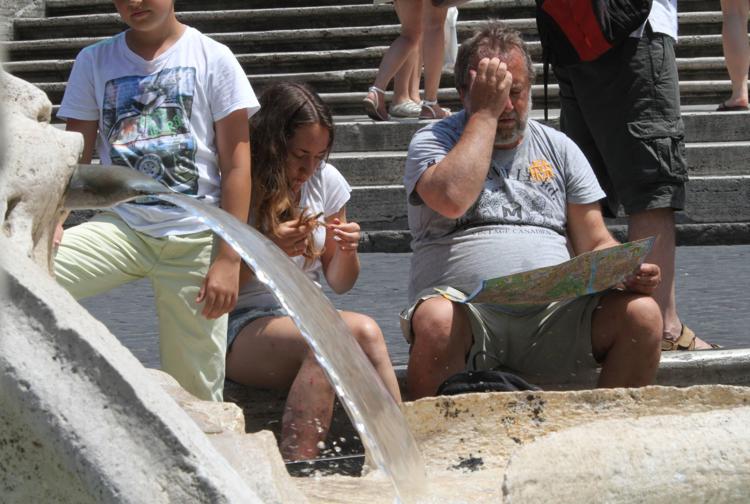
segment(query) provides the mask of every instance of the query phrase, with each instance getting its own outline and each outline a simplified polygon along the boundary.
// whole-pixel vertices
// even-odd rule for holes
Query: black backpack
[[[545,120],[547,120],[547,89],[549,64],[560,66],[596,60],[611,49],[623,42],[646,21],[651,10],[652,0],[536,0],[536,21],[542,47],[545,96]]]
[[[475,392],[518,391],[529,390],[536,391],[541,390],[537,386],[530,384],[520,377],[511,373],[494,369],[493,370],[465,371],[455,374],[442,383],[438,389],[437,395],[452,395]]]

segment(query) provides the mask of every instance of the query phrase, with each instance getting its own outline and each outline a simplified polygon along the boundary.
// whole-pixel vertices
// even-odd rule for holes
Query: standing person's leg
[[[722,29],[722,41],[726,66],[732,83],[732,95],[720,105],[719,110],[735,107],[748,108],[748,71],[750,67],[750,47],[747,30],[748,14],[750,2],[746,0],[721,0],[721,5],[723,18]]]
[[[417,50],[415,55],[413,56],[414,60],[409,78],[409,82],[408,86],[410,99],[417,104],[421,104],[420,88],[421,84],[422,66],[422,48],[420,43],[420,46]]]
[[[682,325],[677,312],[675,293],[675,263],[676,245],[674,211],[670,208],[660,208],[634,213],[629,216],[628,236],[629,240],[635,240],[651,236],[657,237],[647,261],[659,265],[662,277],[662,281],[653,296],[662,309],[664,324],[664,339],[677,340],[682,332]]]
[[[154,290],[160,336],[160,352],[162,369],[176,379],[182,387],[200,399],[222,401],[225,369],[226,331],[226,315],[210,321],[201,314],[202,306],[195,302],[210,264],[214,245],[214,238],[210,231],[188,235],[167,237],[167,242],[162,248],[158,263],[149,274]]]
[[[608,196],[611,211],[615,210],[614,203],[621,202],[629,219],[629,240],[659,235],[648,261],[659,265],[662,270],[662,281],[654,297],[661,307],[664,326],[665,349],[672,348],[681,335],[680,348],[686,338],[692,340],[691,331],[685,330],[677,312],[674,290],[675,252],[675,234],[674,211],[684,208],[687,165],[685,158],[684,127],[680,112],[679,85],[673,41],[666,35],[653,33],[648,26],[641,40],[631,39],[596,62],[570,67],[562,77],[568,78],[578,98],[577,102],[589,133],[594,140],[603,161],[589,157],[589,151],[584,150]],[[710,348],[706,343],[696,338],[696,348]],[[567,111],[563,99],[563,115]],[[563,131],[578,140],[563,127]],[[560,124],[567,124],[564,116]],[[561,95],[564,87],[561,80]]]
[[[419,74],[417,74],[415,87],[414,81],[414,77],[419,65],[420,55],[420,47],[411,52],[409,56],[394,77],[394,89],[393,98],[388,110],[391,118],[417,118],[421,112],[421,108],[419,94]]]
[[[421,8],[422,0],[398,0],[399,5],[398,12],[401,23],[401,29],[399,37],[395,39],[383,57],[380,64],[374,83],[370,88],[364,102],[366,112],[373,120],[387,120],[388,115],[385,103],[385,90],[388,84],[410,55],[412,51],[419,47],[421,38],[422,27],[421,22]]]
[[[118,286],[141,278],[149,271],[156,260],[156,256],[143,242],[140,235],[114,214],[104,213],[97,216],[90,221],[68,229],[64,232],[61,244],[56,252],[54,263],[56,280],[77,299],[83,298],[106,292]]]
[[[440,119],[447,116],[451,113],[438,105],[438,94],[444,59],[444,47],[445,41],[444,26],[447,13],[447,7],[434,7],[430,1],[424,1],[423,6],[424,15],[422,40],[424,73],[424,99],[420,119]]]
[[[418,117],[421,110],[420,103],[419,86],[421,59],[421,42],[410,53],[394,76],[394,89],[393,98],[389,110],[392,117]],[[410,17],[410,13],[415,11],[421,14],[421,7],[407,1],[396,1],[394,5],[397,14],[402,25],[415,21]]]

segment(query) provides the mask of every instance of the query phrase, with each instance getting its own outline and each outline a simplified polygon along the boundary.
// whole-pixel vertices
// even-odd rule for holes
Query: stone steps
[[[354,152],[333,153],[329,161],[338,168],[352,186],[364,186],[401,184],[407,153],[403,151],[381,151],[368,153]],[[687,144],[688,169],[690,177],[742,176],[747,173],[747,163],[750,150],[750,141]]]
[[[306,39],[315,42],[311,48],[318,49],[328,43],[335,43],[338,48],[360,47],[364,44],[388,45],[399,32],[398,20],[389,6],[368,4],[364,5],[338,5],[297,8],[265,9],[204,10],[177,14],[182,21],[206,33],[245,33],[256,36],[256,42],[269,44],[268,40],[257,35],[296,27],[302,32],[287,39],[274,37],[282,47],[287,47]],[[80,36],[112,36],[126,27],[112,11],[105,14],[86,14],[49,18],[25,18],[17,20],[15,26],[15,40],[35,40],[59,37],[60,32],[69,30]],[[714,11],[700,12],[684,12],[679,14],[680,35],[716,34],[721,32],[721,13]],[[457,29],[460,40],[470,35],[471,31],[487,19],[487,7],[480,10],[461,8]],[[506,24],[522,32],[528,40],[538,40],[533,12],[528,16],[516,17],[511,14],[502,16]],[[334,15],[337,19],[337,24],[323,18]],[[350,18],[363,16],[359,24]],[[315,31],[317,36],[312,37],[308,34]]]
[[[227,45],[238,55],[268,52],[296,53],[301,46],[307,48],[306,54],[319,51],[341,51],[374,47],[387,47],[398,35],[399,27],[395,20],[386,24],[360,27],[344,26],[325,27],[308,24],[297,29],[283,28],[254,31],[242,26],[236,30],[227,30],[225,23],[212,20],[201,31]],[[14,41],[4,44],[10,61],[52,57],[71,59],[84,47],[121,31],[125,25],[114,23],[111,30],[97,35],[90,33],[91,25],[77,26],[78,17],[63,18],[69,26],[58,27],[53,31],[39,28],[49,22],[49,18],[32,18],[16,21],[15,25],[18,36]],[[720,23],[720,13],[682,13],[680,28],[680,42],[677,47],[678,56],[721,56]],[[539,55],[535,24],[533,18],[507,19],[506,23],[522,31],[530,44],[532,52],[535,56]],[[465,38],[483,20],[469,21],[463,20],[458,23],[459,40]],[[27,28],[34,37],[20,38]],[[76,37],[65,37],[66,33],[75,33]]]
[[[417,121],[375,123],[362,115],[361,102],[376,73],[380,59],[400,28],[390,5],[374,5],[371,0],[345,0],[345,4],[331,0],[224,0],[206,3],[195,0],[182,0],[175,5],[182,20],[231,47],[258,93],[273,82],[288,80],[308,82],[317,89],[336,114],[336,145],[330,161],[345,174],[354,189],[348,215],[359,221],[365,231],[364,251],[408,251],[405,198],[401,180],[408,141],[416,130],[425,124]],[[684,112],[689,169],[693,182],[689,185],[688,208],[678,215],[678,239],[683,243],[750,243],[750,113],[717,113],[706,112],[728,95],[730,87],[721,48],[721,14],[716,3],[705,0],[680,0],[680,39],[677,48],[680,89]],[[108,0],[46,0],[47,17],[15,20],[15,40],[4,44],[10,62],[5,65],[10,72],[38,84],[58,104],[75,56],[81,48],[124,29]],[[487,17],[497,17],[522,31],[537,62],[541,54],[534,19],[534,0],[475,0],[459,8],[458,39],[462,39]],[[445,71],[441,82],[440,101],[454,109],[460,108],[451,70]],[[540,77],[532,91],[536,109],[543,107],[543,90]],[[549,108],[557,108],[557,87],[553,77],[549,88]],[[614,232],[623,234],[622,219],[609,221]],[[551,125],[556,125],[557,111],[551,110]]]
[[[283,80],[307,82],[321,92],[353,91],[366,89],[374,80],[377,73],[377,67],[332,69],[338,62],[331,62],[329,69],[321,71],[305,71],[295,72],[286,65],[279,73],[278,65],[270,64],[278,58],[276,54],[267,53],[258,55],[242,55],[238,56],[254,87],[261,89],[265,86]],[[25,80],[36,83],[55,83],[64,85],[68,78],[74,62],[73,58],[37,60],[13,61],[4,64],[4,69]],[[703,80],[726,80],[727,73],[723,57],[714,56],[698,58],[677,58],[678,73],[682,81]],[[382,57],[386,47],[373,47],[361,50],[353,55],[361,59],[348,58],[341,61],[342,66],[349,62],[353,65],[364,64],[362,60],[375,56]],[[440,86],[447,88],[452,87],[454,80],[452,69],[445,68]],[[272,66],[276,72],[268,73],[252,73],[259,61],[263,67]],[[542,82],[542,64],[535,64],[538,84]],[[550,74],[550,83],[556,82],[554,74]],[[329,54],[318,53],[318,57]]]
[[[176,11],[212,10],[246,8],[254,9],[278,7],[294,7],[332,5],[337,5],[343,2],[335,0],[225,0],[210,2],[205,2],[198,0],[181,0],[175,4]],[[112,13],[112,0],[45,0],[47,16],[51,17],[74,14],[99,13]],[[705,11],[717,8],[714,0],[678,0],[678,7],[681,12]],[[533,12],[533,0],[501,0],[494,3],[502,3],[506,8],[519,7]],[[373,4],[372,0],[345,0],[345,4]],[[464,10],[487,2],[473,0],[460,8]]]
[[[373,122],[360,117],[336,117],[335,143],[334,152],[362,152],[406,150],[413,134],[427,123],[421,122]],[[686,131],[685,135],[687,143],[744,142],[750,140],[750,113],[742,112],[733,112],[717,113],[687,110],[682,112]],[[550,110],[550,126],[558,127],[557,110]],[[541,113],[538,109],[532,112],[532,117],[539,118]],[[750,151],[742,162],[750,163]]]
[[[750,199],[750,175],[738,175],[734,176],[693,176],[687,187],[687,205],[680,220],[691,223],[744,222],[750,221],[750,207],[747,203]],[[347,208],[347,215],[353,220],[358,221],[364,230],[398,230],[407,228],[406,195],[402,185],[387,185],[379,184],[354,187],[351,200]]]
[[[715,81],[684,81],[680,83],[681,103],[686,105],[718,102],[730,92],[731,88],[729,80]],[[362,101],[366,95],[366,91],[349,91],[335,92],[319,92],[324,101],[330,105],[335,114],[344,115],[353,115],[363,113]],[[45,82],[33,82],[45,92],[53,103],[59,104],[62,99],[66,83],[62,82],[49,83]],[[441,88],[438,93],[441,104],[455,110],[461,107],[457,91],[453,88]],[[542,108],[544,101],[544,87],[540,83],[532,87],[532,96],[537,106]],[[558,107],[558,88],[556,84],[549,84],[548,89],[548,102],[550,107]],[[254,86],[256,93],[262,93],[264,85]]]

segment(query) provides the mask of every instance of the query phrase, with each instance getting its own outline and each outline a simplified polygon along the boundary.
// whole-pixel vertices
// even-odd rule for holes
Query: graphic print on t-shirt
[[[508,224],[530,225],[554,229],[558,228],[557,207],[565,203],[556,201],[559,197],[559,188],[555,182],[555,172],[551,164],[545,160],[537,160],[527,163],[514,163],[512,159],[502,164],[493,159],[481,193],[472,207],[456,221],[457,228],[467,228],[485,225]]]
[[[131,167],[161,182],[176,192],[191,195],[197,195],[199,175],[195,160],[197,147],[196,140],[191,131],[190,120],[195,87],[196,73],[194,68],[174,67],[146,76],[126,76],[108,81],[105,86],[102,116],[103,132],[110,145],[110,156],[113,164]],[[157,204],[157,200],[150,198],[138,199],[138,203]]]

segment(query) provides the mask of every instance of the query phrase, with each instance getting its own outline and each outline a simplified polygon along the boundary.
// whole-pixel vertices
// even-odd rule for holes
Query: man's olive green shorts
[[[574,378],[579,371],[595,369],[600,366],[592,354],[591,334],[592,316],[604,293],[598,293],[577,298],[573,300],[553,303],[545,306],[519,307],[468,303],[464,305],[472,327],[473,344],[466,358],[466,370],[500,369],[513,372],[531,381],[563,383]],[[440,294],[422,296],[413,306],[401,312],[401,329],[408,342],[412,343],[411,319],[417,307],[423,301]]]
[[[162,370],[173,376],[187,391],[204,400],[222,400],[225,371],[227,315],[214,320],[207,319],[200,314],[202,307],[195,302],[211,262],[214,240],[212,233],[208,231],[185,235],[156,238],[133,230],[115,213],[101,213],[88,222],[67,229],[55,257],[55,272],[57,281],[77,299],[100,294],[120,285],[145,277],[150,279],[154,292],[154,301],[159,323],[159,343]]]

